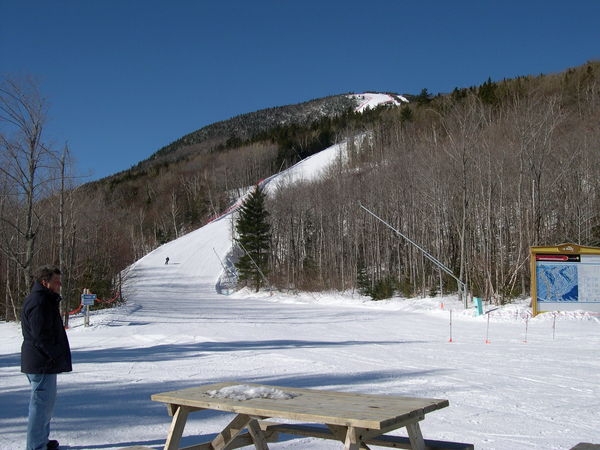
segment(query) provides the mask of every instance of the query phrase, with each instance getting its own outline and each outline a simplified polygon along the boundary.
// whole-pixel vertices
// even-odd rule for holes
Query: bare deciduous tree
[[[31,284],[33,276],[33,262],[42,211],[36,207],[36,201],[40,199],[40,194],[48,180],[51,166],[56,163],[55,155],[44,141],[44,129],[46,124],[47,103],[40,93],[35,83],[29,79],[18,79],[5,78],[0,85],[0,146],[1,158],[0,171],[10,185],[10,194],[14,195],[19,209],[8,214],[2,214],[1,219],[8,229],[10,234],[5,236],[0,244],[0,249],[6,256],[17,264],[22,273],[26,288]]]

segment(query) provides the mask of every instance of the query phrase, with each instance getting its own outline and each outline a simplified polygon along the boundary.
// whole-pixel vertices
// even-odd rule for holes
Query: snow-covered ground
[[[368,109],[374,108],[382,104],[396,105],[400,105],[404,103],[408,103],[408,100],[404,97],[399,95],[393,96],[388,94],[378,93],[364,93],[360,94],[353,94],[352,97],[354,97],[359,101],[359,105],[356,109],[357,112],[363,112]]]
[[[215,288],[231,247],[231,218],[230,213],[146,255],[131,268],[125,288],[126,305],[93,313],[90,327],[83,327],[82,317],[74,317],[68,334],[72,346],[74,373],[59,375],[59,395],[51,437],[59,439],[66,449],[112,449],[142,444],[160,449],[171,422],[164,405],[150,401],[150,394],[217,382],[229,381],[389,395],[449,398],[450,407],[429,414],[421,424],[425,438],[473,442],[478,449],[567,449],[582,441],[600,442],[600,321],[594,316],[572,312],[555,316],[546,314],[530,320],[526,301],[491,312],[488,335],[486,316],[474,318],[472,310],[464,311],[456,298],[397,299],[375,302],[351,293],[290,294],[241,291],[230,296],[218,295]],[[23,449],[29,389],[24,375],[19,372],[20,330],[16,323],[1,323],[0,328],[0,449]],[[200,435],[211,438],[232,418],[229,414],[208,411],[191,414],[181,445],[193,445]],[[339,145],[304,161],[287,172],[288,182],[297,174],[309,178],[340,155]],[[314,439],[289,439],[271,446],[275,448],[320,449],[342,448],[339,443]],[[267,186],[275,186],[286,178],[266,179]],[[449,342],[451,309],[453,340]],[[525,341],[526,317],[529,331]]]
[[[82,318],[75,318],[68,335],[73,349],[74,373],[59,375],[59,394],[52,434],[70,449],[109,449],[141,444],[159,448],[165,439],[170,420],[163,405],[150,401],[150,394],[214,382],[229,381],[379,394],[448,398],[451,406],[428,415],[421,425],[425,437],[470,442],[484,449],[567,449],[581,441],[600,442],[600,323],[595,319],[559,315],[553,339],[553,320],[544,316],[531,320],[525,344],[525,323],[518,313],[526,311],[525,304],[490,320],[489,344],[485,344],[486,321],[461,310],[455,298],[372,301],[346,294],[256,295],[245,291],[228,297],[217,295],[211,285],[177,273],[183,262],[174,256],[168,267],[161,261],[144,267],[145,279],[126,306],[94,313],[89,328],[82,327]],[[23,449],[28,395],[27,379],[19,372],[20,330],[16,324],[0,324],[0,449]],[[182,445],[193,445],[198,435],[211,436],[231,420],[228,414],[208,412],[191,414]],[[274,444],[273,448],[341,449],[334,441],[296,439]],[[449,308],[453,308],[453,342],[449,342]]]

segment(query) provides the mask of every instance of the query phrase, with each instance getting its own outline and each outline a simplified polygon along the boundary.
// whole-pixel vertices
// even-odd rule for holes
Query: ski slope
[[[148,280],[159,277],[154,283],[169,286],[184,283],[205,288],[210,287],[215,288],[224,271],[233,246],[232,233],[232,218],[242,202],[241,198],[228,212],[213,220],[203,227],[166,244],[156,249],[136,262],[130,269],[124,287],[124,293],[131,300],[136,299],[140,289]],[[261,181],[260,184],[267,194],[273,194],[280,188],[292,183],[307,182],[318,179],[331,164],[345,157],[346,144],[342,142],[309,157],[280,173]],[[166,266],[165,261],[168,256],[170,263]]]
[[[425,438],[473,442],[478,449],[567,449],[583,441],[600,443],[600,322],[593,316],[573,312],[555,317],[543,315],[529,321],[525,336],[526,302],[490,312],[490,326],[486,344],[486,319],[463,310],[455,298],[401,299],[373,302],[352,293],[284,294],[254,293],[244,290],[226,297],[215,290],[231,249],[231,213],[227,213],[201,228],[154,250],[131,266],[124,289],[128,303],[116,308],[92,313],[91,326],[84,328],[81,317],[75,317],[68,333],[72,348],[74,373],[59,375],[59,395],[51,437],[60,440],[65,449],[116,449],[139,444],[161,449],[171,422],[163,405],[150,401],[150,394],[221,381],[232,381],[366,393],[448,398],[451,406],[428,415],[421,425]],[[24,375],[19,372],[20,329],[16,323],[1,323],[0,336],[0,449],[23,449],[29,388]],[[333,146],[262,182],[269,193],[288,183],[314,179],[344,154],[344,145]],[[183,447],[211,437],[232,419],[228,414],[207,411],[192,414],[184,432]],[[285,440],[270,447],[285,449],[341,449],[341,443],[307,438]],[[453,310],[453,340],[449,342],[449,310]]]

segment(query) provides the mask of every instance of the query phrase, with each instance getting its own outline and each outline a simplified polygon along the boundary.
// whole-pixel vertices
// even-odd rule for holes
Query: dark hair
[[[61,275],[60,271],[57,267],[53,266],[43,266],[38,268],[35,275],[35,280],[41,283],[43,281],[49,282],[54,274]]]

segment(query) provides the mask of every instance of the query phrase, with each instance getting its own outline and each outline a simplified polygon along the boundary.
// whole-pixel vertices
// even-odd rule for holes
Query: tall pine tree
[[[268,269],[268,262],[270,251],[270,225],[267,220],[268,214],[265,205],[266,196],[262,188],[257,185],[240,207],[239,217],[236,224],[237,241],[241,248],[242,255],[236,264],[238,272],[238,280],[246,285],[252,286],[258,291],[264,284]]]

